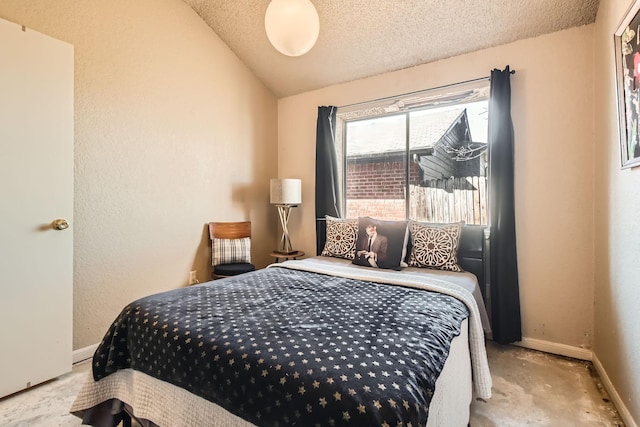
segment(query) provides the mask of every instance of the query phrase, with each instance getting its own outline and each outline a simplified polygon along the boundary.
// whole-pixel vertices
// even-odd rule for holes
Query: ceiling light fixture
[[[319,33],[319,19],[318,14],[314,6],[310,0],[272,0],[267,8],[265,16],[265,27],[268,38],[272,45],[280,52],[285,55],[294,57],[303,55],[309,51],[316,43]]]

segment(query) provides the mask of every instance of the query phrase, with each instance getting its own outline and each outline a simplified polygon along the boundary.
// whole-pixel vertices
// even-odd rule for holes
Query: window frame
[[[335,142],[337,158],[339,162],[338,177],[340,184],[339,204],[343,216],[347,217],[347,127],[349,123],[386,117],[405,115],[404,183],[404,191],[405,219],[410,219],[411,205],[410,185],[411,139],[411,112],[439,109],[447,106],[466,105],[474,102],[485,101],[488,107],[490,84],[489,78],[483,78],[465,82],[411,93],[388,97],[337,108],[337,131]],[[486,178],[488,188],[488,175]]]

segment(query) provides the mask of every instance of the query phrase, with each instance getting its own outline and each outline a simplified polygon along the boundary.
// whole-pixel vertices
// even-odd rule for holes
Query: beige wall
[[[270,261],[267,254],[277,242],[275,213],[269,204],[269,178],[276,177],[277,105],[274,97],[187,5],[177,0],[112,0],[105,2],[66,0],[1,0],[0,16],[75,45],[75,147],[74,300],[74,350],[97,343],[122,307],[137,297],[186,285],[190,270],[197,270],[200,282],[210,278],[209,244],[205,224],[212,220],[253,220],[253,258],[260,267]]]
[[[301,178],[303,183],[303,203],[292,216],[291,231],[295,246],[309,253],[315,253],[314,203],[315,131],[318,105],[344,105],[463,81],[489,75],[491,68],[502,68],[508,64],[518,72],[511,78],[516,151],[516,204],[523,329],[524,337],[575,347],[590,348],[592,344],[594,267],[593,261],[593,25],[552,34],[400,71],[330,87],[278,100],[279,176]]]
[[[271,261],[266,257],[278,237],[273,229],[275,214],[268,203],[268,179],[275,176],[303,178],[303,204],[292,213],[291,230],[294,246],[311,254],[315,252],[314,203],[315,120],[318,105],[344,105],[487,76],[492,68],[509,64],[518,72],[512,79],[514,125],[516,133],[516,188],[523,330],[525,337],[577,347],[591,348],[635,420],[640,418],[640,328],[640,289],[638,285],[640,228],[636,216],[640,209],[640,171],[619,169],[611,35],[628,5],[628,0],[602,0],[596,25],[578,28],[278,100],[265,88],[194,12],[178,0],[83,2],[71,0],[1,0],[0,16],[75,45],[75,172],[74,349],[96,343],[123,305],[137,297],[185,285],[189,270],[197,269],[201,282],[210,276],[206,221],[248,219],[254,221],[254,258],[259,267]]]
[[[596,143],[595,158],[595,231],[595,257],[596,261],[595,282],[595,356],[605,369],[619,396],[636,423],[640,423],[640,201],[640,168],[622,170],[620,166],[620,150],[618,137],[613,35],[631,2],[627,0],[601,0],[595,28],[595,139]]]

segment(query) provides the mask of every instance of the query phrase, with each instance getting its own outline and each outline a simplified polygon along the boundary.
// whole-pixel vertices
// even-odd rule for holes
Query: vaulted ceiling
[[[318,11],[320,22],[320,34],[316,45],[305,55],[298,57],[288,57],[275,50],[268,41],[264,27],[264,17],[269,0],[183,0],[211,27],[230,48],[278,98],[370,76],[414,66],[502,44],[595,22],[599,0],[311,0]]]

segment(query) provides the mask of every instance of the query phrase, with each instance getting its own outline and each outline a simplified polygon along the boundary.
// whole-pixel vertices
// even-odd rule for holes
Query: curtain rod
[[[400,97],[404,97],[421,93],[428,91],[442,89],[451,87],[461,85],[472,83],[484,80],[490,80],[490,76],[486,76],[459,82],[453,83],[432,88],[419,90],[402,94],[385,97],[380,98],[366,101],[339,106],[336,108],[345,108],[368,104],[393,99]],[[510,74],[514,74],[517,72],[514,70],[510,70]]]

